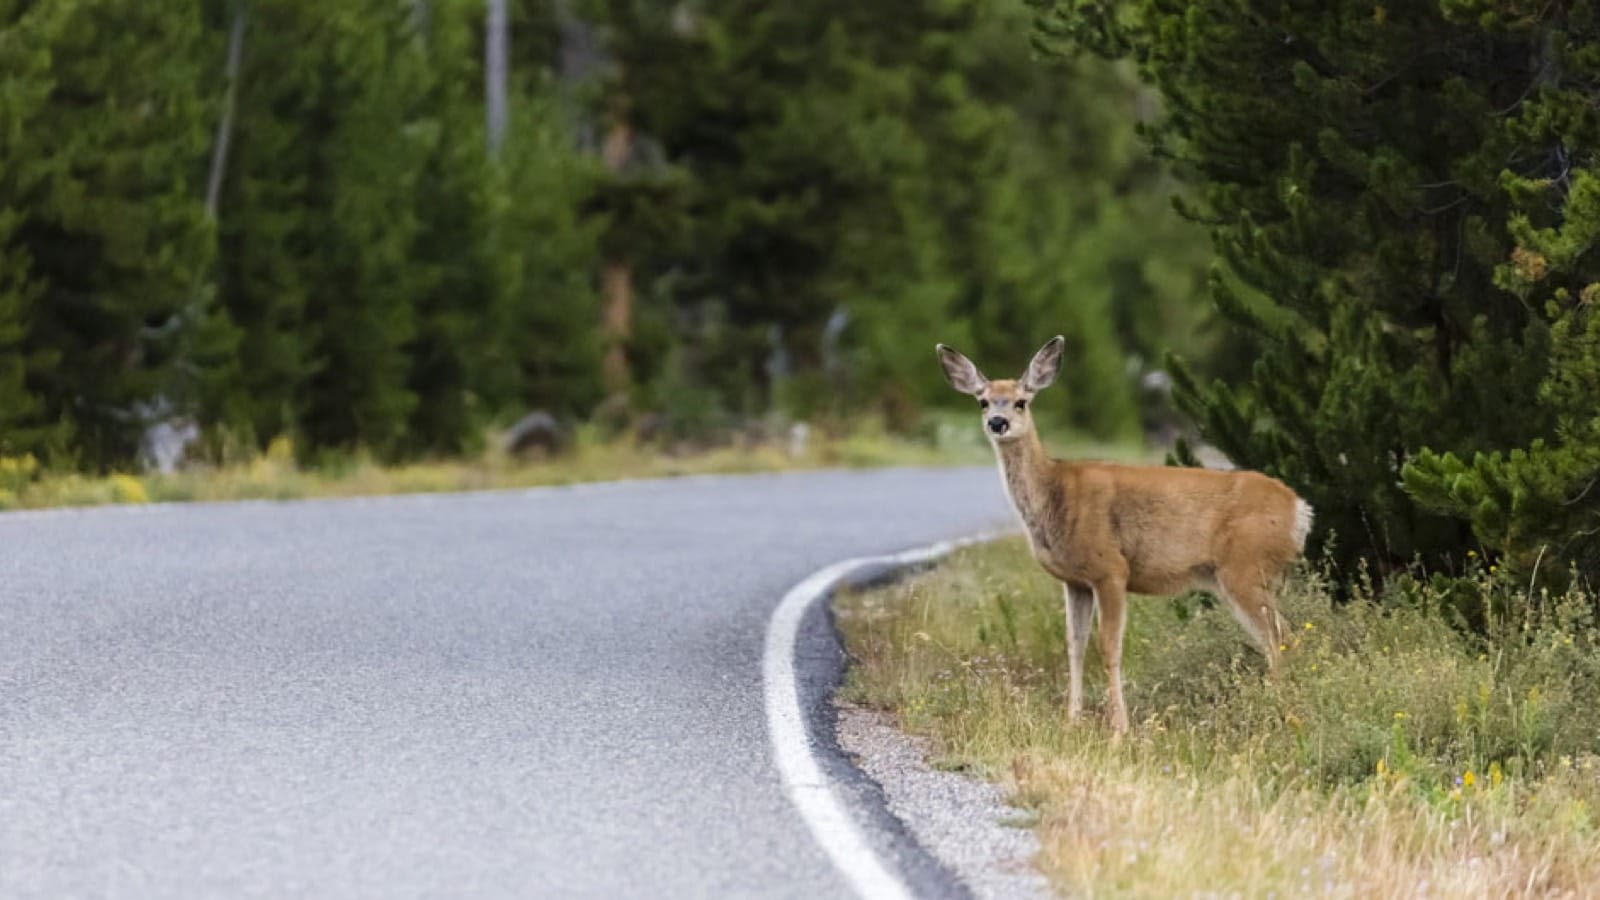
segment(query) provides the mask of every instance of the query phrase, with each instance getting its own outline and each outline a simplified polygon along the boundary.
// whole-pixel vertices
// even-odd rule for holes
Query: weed
[[[1059,887],[1070,892],[1141,896],[1540,896],[1581,894],[1600,881],[1600,843],[1593,834],[1600,793],[1600,638],[1594,598],[1582,593],[1529,596],[1486,568],[1475,575],[1487,626],[1481,633],[1461,628],[1456,597],[1417,583],[1357,591],[1354,601],[1336,606],[1322,578],[1305,574],[1283,597],[1283,610],[1296,629],[1283,675],[1275,681],[1228,612],[1188,598],[1173,602],[1139,598],[1131,603],[1124,658],[1125,689],[1136,729],[1115,747],[1097,718],[1074,726],[1065,720],[1066,667],[1061,591],[1035,566],[1021,540],[1010,540],[964,552],[939,569],[894,587],[840,598],[837,618],[855,661],[844,690],[854,702],[893,711],[907,730],[935,738],[939,757],[1006,784],[1015,802],[1039,815],[1040,866]],[[1103,686],[1091,646],[1089,698]]]

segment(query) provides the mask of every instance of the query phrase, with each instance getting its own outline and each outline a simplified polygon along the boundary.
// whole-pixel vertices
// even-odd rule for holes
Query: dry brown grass
[[[1461,633],[1425,593],[1367,599],[1336,609],[1316,579],[1307,579],[1283,604],[1299,636],[1283,678],[1273,684],[1229,615],[1193,602],[1140,598],[1130,609],[1125,670],[1135,731],[1118,746],[1096,718],[1076,727],[1064,721],[1065,666],[1060,591],[1034,567],[1019,540],[965,552],[930,574],[877,592],[841,598],[836,612],[855,662],[846,688],[848,699],[894,712],[906,729],[936,738],[942,763],[1001,781],[1036,817],[1043,847],[1038,864],[1060,890],[1071,895],[1158,897],[1572,897],[1600,895],[1600,841],[1593,818],[1600,798],[1600,641],[1589,596],[1543,597],[1515,621],[1498,620],[1487,639]],[[1483,592],[1514,590],[1483,572]]]

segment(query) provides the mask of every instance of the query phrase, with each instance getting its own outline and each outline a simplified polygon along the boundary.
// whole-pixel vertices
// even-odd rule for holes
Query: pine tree
[[[949,196],[952,185],[973,185],[973,213],[958,207],[949,218],[950,244],[962,252],[950,268],[966,285],[957,313],[973,330],[974,348],[987,358],[1024,363],[1033,346],[1058,331],[1068,338],[1068,358],[1057,397],[1041,396],[1039,409],[1056,411],[1083,431],[1107,438],[1129,436],[1137,422],[1136,376],[1157,364],[1163,351],[1176,346],[1202,357],[1210,350],[1202,333],[1203,312],[1196,300],[1207,254],[1205,234],[1173,213],[1168,199],[1177,184],[1157,165],[1136,137],[1137,120],[1154,101],[1125,67],[1090,58],[1049,66],[1016,50],[1027,28],[1022,6],[988,9],[974,38],[973,58],[950,67],[968,79],[982,108],[1006,111],[980,133],[999,152],[936,155],[964,166],[934,181],[940,195]],[[973,237],[962,234],[960,220],[972,222]]]
[[[927,378],[928,350],[936,340],[959,343],[990,359],[1012,359],[1055,331],[1068,331],[1077,348],[1068,388],[1050,401],[1077,426],[1109,436],[1129,433],[1136,419],[1130,354],[1149,356],[1157,335],[1181,334],[1196,318],[1189,312],[1203,240],[1161,207],[1170,187],[1135,140],[1131,121],[1143,101],[1127,75],[1097,61],[1077,66],[1070,80],[1035,64],[1024,52],[1028,21],[1022,6],[916,0],[871,4],[817,3],[774,5],[730,0],[696,6],[696,17],[673,17],[670,4],[612,3],[607,20],[628,68],[635,118],[688,178],[693,226],[681,246],[654,243],[655,264],[641,267],[646,297],[667,299],[691,372],[685,380],[716,387],[727,406],[754,412],[775,400],[801,414],[885,412],[894,424],[907,424],[921,404],[949,400],[938,379]],[[1168,328],[1150,327],[1132,310],[1156,308],[1169,319]],[[1154,245],[1166,250],[1167,267],[1152,262]]]
[[[502,338],[489,323],[501,287],[495,278],[490,246],[493,164],[486,149],[482,96],[484,75],[477,63],[482,37],[482,2],[432,3],[424,37],[429,71],[425,126],[432,131],[429,154],[416,184],[416,214],[419,225],[410,259],[417,327],[407,347],[409,387],[418,400],[410,418],[405,444],[413,452],[458,453],[472,448],[495,397],[484,395],[485,382],[493,379],[488,370],[503,363],[496,350]]]
[[[1440,444],[1440,452],[1423,451],[1403,472],[1407,489],[1427,507],[1470,522],[1475,538],[1522,570],[1562,576],[1570,564],[1592,579],[1600,569],[1600,417],[1594,399],[1600,395],[1600,256],[1600,177],[1595,154],[1600,148],[1600,81],[1600,24],[1588,4],[1523,10],[1500,10],[1479,3],[1445,3],[1448,14],[1528,46],[1533,85],[1505,129],[1522,157],[1519,165],[1498,181],[1507,198],[1510,251],[1495,269],[1495,285],[1519,302],[1538,323],[1549,322],[1548,357],[1515,361],[1543,377],[1536,391],[1505,396],[1506,405],[1535,427],[1516,449],[1477,453]],[[1519,378],[1506,385],[1489,381],[1480,389],[1497,391],[1522,384]]]
[[[578,153],[565,119],[549,88],[536,82],[525,87],[513,102],[507,143],[494,174],[490,257],[498,267],[499,303],[490,318],[511,390],[495,390],[498,408],[515,410],[536,408],[585,419],[602,397],[600,307],[594,276],[599,266],[602,222],[583,212],[601,175],[594,161]]]
[[[250,47],[240,88],[238,132],[222,205],[222,301],[241,332],[241,384],[230,405],[260,441],[288,431],[302,437],[304,450],[368,448],[386,456],[398,452],[416,400],[407,385],[406,345],[414,333],[415,291],[410,256],[418,231],[415,191],[437,130],[424,119],[428,67],[410,6],[370,0],[333,6],[302,0],[257,0],[250,5]]]
[[[1185,210],[1211,226],[1223,264],[1212,279],[1211,296],[1255,356],[1247,381],[1226,383],[1182,378],[1179,399],[1197,417],[1205,436],[1240,464],[1284,477],[1318,508],[1317,542],[1348,567],[1363,559],[1383,571],[1417,559],[1443,567],[1472,539],[1469,529],[1437,495],[1422,505],[1402,485],[1402,468],[1427,447],[1468,459],[1525,446],[1557,432],[1559,412],[1534,400],[1551,371],[1551,318],[1512,289],[1505,273],[1517,267],[1517,210],[1529,210],[1523,183],[1569,180],[1564,147],[1589,129],[1565,95],[1582,91],[1593,26],[1588,6],[1447,2],[1284,4],[1147,0],[1130,9],[1084,0],[1044,4],[1043,38],[1136,57],[1165,100],[1165,117],[1147,132],[1159,152],[1198,179],[1203,196]],[[1558,128],[1538,126],[1556,106],[1566,112]]]
[[[312,140],[319,142],[307,185],[319,219],[315,255],[317,279],[307,310],[317,368],[308,385],[301,429],[314,446],[344,448],[364,446],[386,455],[397,451],[416,398],[407,388],[405,346],[414,331],[414,288],[410,280],[409,256],[418,227],[414,198],[430,135],[416,126],[427,76],[409,7],[377,0],[358,4],[341,4],[336,11],[320,5],[317,12],[329,34],[322,89],[311,108]]]
[[[166,0],[135,4],[79,0],[5,15],[5,19],[45,54],[47,94],[24,128],[8,134],[5,155],[16,163],[15,176],[7,174],[9,291],[24,283],[35,295],[19,312],[14,299],[0,339],[14,347],[20,333],[26,389],[35,397],[21,434],[54,431],[50,448],[56,464],[74,456],[85,466],[100,469],[132,463],[146,419],[157,412],[177,375],[182,317],[205,278],[213,252],[199,189],[211,110],[200,89],[205,30],[194,5]],[[22,81],[17,97],[37,101],[39,82]]]
[[[315,368],[306,312],[317,278],[303,257],[318,245],[310,210],[309,179],[316,144],[304,131],[311,103],[321,89],[322,72],[317,65],[311,25],[291,0],[247,0],[241,75],[235,88],[236,117],[218,211],[218,295],[227,315],[240,332],[234,381],[211,393],[205,409],[206,421],[241,431],[247,439],[262,446],[272,438],[297,432],[305,405],[305,387]],[[219,30],[227,19],[218,15]]]
[[[429,120],[439,132],[417,187],[417,214],[420,225],[413,256],[418,328],[408,348],[411,388],[418,398],[406,443],[414,451],[461,452],[477,442],[487,421],[537,407],[563,414],[587,413],[597,399],[598,351],[593,281],[598,224],[583,221],[581,208],[594,182],[553,99],[548,62],[514,42],[517,37],[537,38],[526,7],[514,7],[507,129],[494,153],[486,152],[481,59],[483,4],[469,0],[432,5],[428,33],[430,75]]]
[[[38,294],[27,249],[15,241],[16,232],[28,213],[24,201],[41,177],[43,166],[8,140],[0,143],[0,456],[43,453],[47,448],[48,431],[39,427],[43,401],[30,387],[29,374],[50,361],[38,357],[28,341],[28,331]],[[49,48],[64,17],[47,8],[19,9],[16,3],[0,2],[0,69],[8,73],[8,90],[0,93],[0,135],[24,134],[45,110],[51,88]]]

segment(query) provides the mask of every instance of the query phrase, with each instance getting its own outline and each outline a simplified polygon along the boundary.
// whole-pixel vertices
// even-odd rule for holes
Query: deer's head
[[[937,353],[947,379],[956,390],[974,397],[978,400],[984,431],[993,442],[1000,443],[1016,440],[1033,433],[1030,405],[1035,394],[1053,382],[1061,366],[1064,338],[1058,334],[1045,344],[1035,355],[1023,375],[1014,380],[989,380],[965,355],[943,344],[936,345]]]

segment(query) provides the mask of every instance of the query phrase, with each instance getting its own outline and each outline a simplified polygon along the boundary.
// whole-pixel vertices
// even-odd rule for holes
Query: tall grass
[[[934,572],[898,586],[839,600],[837,617],[854,660],[846,698],[895,712],[906,729],[937,738],[942,763],[998,779],[1039,816],[1042,870],[1063,890],[1092,896],[1592,896],[1600,892],[1600,841],[1594,817],[1600,805],[1600,636],[1593,597],[1534,595],[1486,570],[1476,573],[1488,634],[1458,628],[1453,596],[1413,583],[1379,593],[1364,587],[1352,603],[1336,607],[1320,578],[1305,575],[1284,598],[1284,611],[1296,629],[1283,675],[1274,681],[1230,615],[1196,601],[1138,598],[1131,604],[1123,671],[1135,731],[1117,746],[1095,716],[1075,727],[1065,721],[1064,625],[1060,588],[1038,571],[1020,540],[965,552]],[[1100,674],[1092,648],[1089,672]]]

